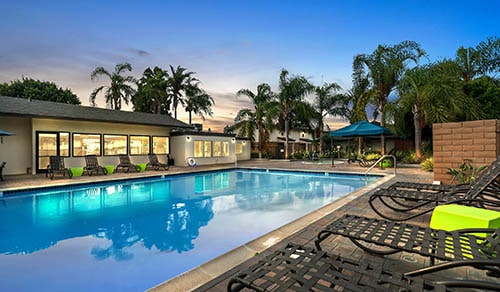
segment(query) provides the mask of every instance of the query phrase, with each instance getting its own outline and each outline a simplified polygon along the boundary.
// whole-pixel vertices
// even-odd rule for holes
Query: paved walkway
[[[256,256],[249,256],[236,262],[229,260],[223,256],[214,261],[219,268],[218,272],[212,273],[207,269],[197,273],[187,273],[173,280],[151,289],[155,291],[206,291],[225,291],[229,278],[240,270],[254,263],[261,257],[276,249],[280,249],[289,242],[293,242],[309,246],[314,246],[313,242],[318,232],[330,222],[346,213],[361,215],[369,217],[376,217],[367,202],[369,196],[373,191],[373,187],[363,193],[347,196],[333,208],[323,210],[319,217],[306,217],[305,219],[313,218],[304,225],[293,225],[280,231],[286,233],[282,240]],[[42,175],[32,175],[6,176],[6,180],[0,183],[0,192],[14,189],[39,187],[92,182],[106,180],[120,180],[135,177],[154,176],[188,172],[232,168],[234,164],[188,167],[172,167],[167,171],[150,171],[125,174],[121,173],[104,176],[85,176],[69,179],[59,176],[51,180]],[[339,253],[346,257],[358,259],[365,258],[377,264],[399,271],[409,271],[429,265],[429,259],[406,253],[401,253],[384,257],[369,255],[344,238],[332,236],[321,244],[326,252]],[[334,167],[329,163],[322,164],[297,161],[291,162],[285,161],[253,160],[244,162],[238,162],[238,167],[285,169],[293,169],[335,172],[355,172],[362,173],[367,170],[355,164],[348,164],[344,162],[336,162]],[[382,187],[397,181],[407,181],[432,182],[432,173],[425,172],[416,167],[398,167],[396,176],[388,178]],[[478,279],[487,278],[490,282],[492,278],[486,276],[484,272],[473,269],[462,268],[452,271],[440,272],[427,278],[430,279],[455,278]],[[430,214],[410,221],[410,223],[425,226],[429,224]],[[393,174],[393,169],[381,170],[375,167],[371,173]],[[220,275],[220,266],[224,271]]]

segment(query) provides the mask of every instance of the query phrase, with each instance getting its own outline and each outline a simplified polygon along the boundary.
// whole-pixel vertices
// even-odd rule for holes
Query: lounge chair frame
[[[496,260],[497,266],[500,261],[497,257],[500,252],[500,229],[478,228],[471,228],[452,231],[439,230],[403,223],[353,215],[345,215],[328,225],[318,233],[315,245],[317,249],[321,251],[321,242],[333,235],[340,235],[348,238],[357,246],[369,253],[380,255],[387,255],[405,251],[430,258],[431,264],[434,264],[436,259],[447,261],[478,260]],[[499,275],[500,271],[497,267],[493,269],[487,266],[482,268]],[[477,232],[488,235],[484,239],[476,236]]]
[[[161,163],[158,159],[157,155],[153,153],[150,153],[149,155],[148,153],[149,163],[147,163],[146,168],[148,167],[152,167],[153,169],[157,171],[161,169],[159,168],[164,168],[162,169],[167,170],[169,169],[169,165],[167,161],[167,163]]]
[[[86,165],[84,168],[84,172],[86,172],[90,177],[93,173],[98,174],[101,172],[105,175],[108,173],[107,169],[100,165],[98,161],[98,159],[96,155],[86,155],[85,157]]]
[[[119,157],[120,162],[115,168],[116,173],[120,168],[123,172],[127,173],[131,170],[129,169],[133,169],[138,172],[141,170],[140,167],[132,163],[129,156],[124,154],[120,154]]]
[[[49,159],[49,163],[50,163],[47,167],[46,177],[49,177],[51,180],[54,179],[56,173],[62,174],[64,177],[67,173],[69,178],[72,178],[72,174],[70,170],[66,167],[65,166],[64,157],[58,156],[50,156]]]
[[[433,210],[436,205],[443,204],[466,204],[478,207],[500,209],[500,155],[489,167],[485,169],[479,178],[472,184],[466,188],[462,186],[455,188],[448,192],[441,192],[414,190],[407,190],[394,188],[384,189],[380,189],[370,196],[368,201],[374,212],[383,218],[390,220],[401,221],[405,221],[425,214]],[[374,202],[378,202],[390,210],[397,212],[389,214]]]
[[[2,174],[3,172],[4,167],[5,169],[6,162],[2,162],[0,165],[0,180],[3,181],[4,181],[3,174]]]
[[[359,261],[344,258],[338,255],[329,255],[322,251],[290,243],[284,249],[273,252],[248,269],[237,274],[229,280],[227,291],[239,291],[246,288],[256,291],[393,291],[448,291],[448,287],[458,287],[475,288],[496,290],[500,289],[500,284],[482,281],[456,280],[432,282],[419,277],[406,275],[400,272],[388,270],[365,260]],[[419,273],[422,274],[434,273],[433,269],[428,269]],[[439,266],[435,270],[442,270]]]

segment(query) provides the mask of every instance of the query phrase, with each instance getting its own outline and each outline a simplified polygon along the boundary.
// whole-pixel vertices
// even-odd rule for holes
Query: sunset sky
[[[0,16],[0,82],[8,82],[26,77],[52,82],[77,94],[83,105],[89,105],[90,91],[107,81],[95,82],[90,81],[90,72],[100,65],[112,72],[117,63],[129,62],[133,68],[132,75],[140,77],[145,68],[157,66],[167,70],[168,65],[187,67],[202,83],[202,87],[215,99],[214,116],[204,121],[204,127],[220,132],[225,125],[230,125],[239,109],[251,106],[245,97],[236,98],[235,92],[244,87],[255,92],[258,83],[269,83],[276,92],[280,70],[285,67],[291,74],[301,74],[318,86],[325,82],[338,82],[346,91],[351,87],[352,61],[356,54],[372,52],[380,44],[392,45],[408,39],[418,42],[428,54],[431,61],[453,57],[460,46],[474,46],[492,36],[498,36],[500,31],[499,13],[500,1],[424,1],[367,1],[256,1],[104,1],[27,1],[19,0],[2,2]],[[332,128],[338,128],[343,122],[330,118],[329,123]],[[187,114],[180,108],[179,119],[187,123]],[[106,107],[102,94],[97,101],[98,107]]]

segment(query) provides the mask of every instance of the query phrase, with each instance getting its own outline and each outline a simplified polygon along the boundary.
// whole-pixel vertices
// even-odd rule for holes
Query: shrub
[[[427,171],[432,172],[434,168],[434,164],[433,157],[430,157],[426,159],[420,164],[422,169],[423,170]]]

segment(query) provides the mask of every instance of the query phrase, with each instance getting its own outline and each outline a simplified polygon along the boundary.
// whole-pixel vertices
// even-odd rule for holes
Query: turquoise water
[[[380,178],[375,176],[338,175],[297,172],[241,170],[169,176],[162,178],[123,181],[45,190],[34,193],[5,194],[0,203],[0,291],[143,291],[209,260],[304,215]]]

